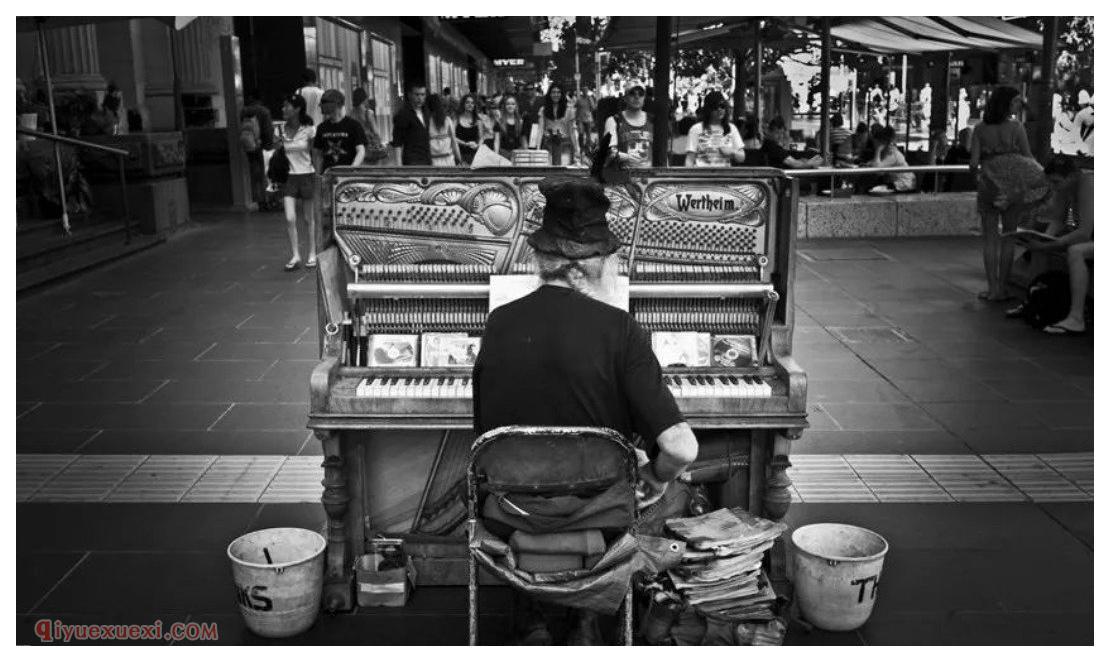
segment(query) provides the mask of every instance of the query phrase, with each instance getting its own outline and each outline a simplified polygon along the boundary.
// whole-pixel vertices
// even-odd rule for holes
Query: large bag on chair
[[[1070,307],[1070,286],[1068,273],[1055,270],[1043,273],[1033,278],[1027,288],[1026,299],[1022,308],[1022,314],[1027,323],[1040,330],[1063,319],[1068,315]]]
[[[468,508],[474,524],[470,539],[472,559],[514,588],[538,600],[609,614],[617,612],[628,593],[633,573],[643,570],[653,575],[678,563],[686,546],[680,541],[634,535],[636,460],[632,447],[616,432],[597,429],[503,428],[487,433],[475,441],[468,470]],[[521,571],[512,547],[484,524],[538,533],[595,529],[608,530],[611,542],[601,559],[590,568],[544,573]]]

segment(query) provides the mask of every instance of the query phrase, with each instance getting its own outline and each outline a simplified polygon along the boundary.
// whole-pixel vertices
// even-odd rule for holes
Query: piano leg
[[[775,432],[774,436],[771,459],[767,467],[767,477],[763,501],[764,505],[763,516],[777,521],[782,519],[788,510],[791,502],[789,488],[792,483],[785,471],[790,467],[789,457],[792,441],[800,436],[800,430],[790,429]],[[780,537],[770,551],[768,575],[777,594],[792,599],[792,587],[789,581],[789,563],[784,539]]]
[[[789,488],[792,483],[785,471],[790,467],[789,457],[792,440],[800,437],[800,432],[795,430],[776,431],[774,436],[772,456],[768,466],[768,475],[765,486],[764,501],[764,516],[770,519],[778,521],[784,517],[791,503]]]
[[[327,546],[322,603],[327,612],[349,611],[353,609],[353,586],[352,553],[348,540],[348,514],[350,498],[339,432],[318,430],[315,434],[322,444],[324,457],[324,473],[322,502],[327,516]]]

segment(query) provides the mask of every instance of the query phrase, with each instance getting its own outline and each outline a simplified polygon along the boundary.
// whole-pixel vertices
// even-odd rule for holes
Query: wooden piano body
[[[323,444],[325,474],[323,500],[328,519],[328,549],[324,603],[329,610],[352,609],[352,562],[376,535],[402,535],[416,556],[419,583],[465,583],[463,534],[425,531],[440,504],[450,502],[473,436],[466,367],[370,367],[360,365],[366,352],[343,320],[369,321],[361,330],[371,333],[482,332],[488,305],[489,280],[492,275],[527,273],[531,256],[525,238],[541,224],[543,203],[537,184],[549,175],[586,176],[584,172],[557,168],[467,170],[424,168],[333,168],[327,175],[322,224],[330,247],[320,253],[318,282],[322,361],[312,374],[309,425]],[[636,170],[628,184],[607,185],[610,225],[621,240],[622,271],[630,277],[630,310],[648,331],[701,331],[755,335],[758,353],[752,364],[733,368],[665,368],[665,374],[700,442],[700,452],[690,479],[708,484],[717,505],[740,506],[767,517],[781,519],[789,505],[789,444],[806,427],[805,374],[792,359],[794,247],[797,201],[796,183],[774,168]]]

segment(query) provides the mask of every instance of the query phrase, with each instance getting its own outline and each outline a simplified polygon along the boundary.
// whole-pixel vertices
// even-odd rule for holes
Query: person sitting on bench
[[[895,132],[893,127],[888,126],[882,128],[876,137],[876,149],[873,159],[866,165],[870,167],[883,168],[908,167],[908,164],[905,157],[897,145]],[[896,192],[907,192],[916,189],[915,173],[910,172],[893,172],[882,175],[887,188]]]
[[[1070,289],[1070,309],[1066,318],[1044,328],[1044,332],[1055,335],[1069,335],[1082,334],[1087,330],[1084,313],[1090,276],[1089,260],[1093,260],[1094,251],[1093,244],[1093,173],[1077,173],[1073,163],[1065,158],[1057,157],[1045,168],[1045,175],[1053,189],[1056,212],[1047,234],[1055,234],[1054,229],[1062,226],[1069,206],[1073,209],[1078,220],[1078,228],[1051,241],[1034,239],[1028,241],[1029,249],[1036,251],[1053,251],[1066,250]]]

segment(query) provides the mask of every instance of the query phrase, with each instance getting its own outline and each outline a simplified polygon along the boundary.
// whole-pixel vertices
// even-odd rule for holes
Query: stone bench
[[[850,238],[948,236],[972,236],[980,234],[975,192],[953,192],[949,193],[912,193],[883,196],[855,195],[847,198],[802,197],[798,203],[798,238]]]

